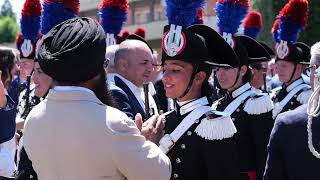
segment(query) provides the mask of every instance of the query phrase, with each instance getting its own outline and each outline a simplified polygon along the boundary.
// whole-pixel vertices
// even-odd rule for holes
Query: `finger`
[[[161,115],[165,112],[163,110],[160,110],[159,114]]]
[[[135,117],[135,123],[138,129],[141,131],[142,125],[143,124],[142,117],[140,113],[137,113]]]
[[[164,127],[164,125],[165,119],[164,121],[164,116],[159,116],[157,120],[157,124],[156,124],[155,128],[160,129],[158,128],[162,128],[161,131]]]
[[[151,117],[153,119],[150,121],[150,125],[153,127],[155,127],[157,123],[158,119],[159,116],[157,115],[155,115]]]

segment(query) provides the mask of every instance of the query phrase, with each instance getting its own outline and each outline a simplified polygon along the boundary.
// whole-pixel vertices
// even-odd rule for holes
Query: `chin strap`
[[[178,98],[182,98],[187,95],[187,94],[190,90],[192,86],[193,81],[198,70],[198,66],[197,65],[194,69],[193,67],[193,71],[187,87],[183,94]]]
[[[240,76],[240,69],[241,67],[238,68],[237,76],[235,81],[231,87],[234,87],[238,80]]]
[[[285,83],[289,84],[293,78],[296,71],[297,64],[295,64],[294,69],[294,70],[291,75],[290,79],[286,82]]]

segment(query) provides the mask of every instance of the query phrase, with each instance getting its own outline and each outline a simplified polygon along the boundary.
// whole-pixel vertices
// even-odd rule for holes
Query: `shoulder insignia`
[[[308,88],[306,89],[300,93],[297,97],[297,101],[302,104],[304,104],[308,103],[308,101],[312,93],[312,92],[311,88]]]
[[[246,102],[244,106],[244,111],[252,115],[256,115],[269,112],[270,111],[273,109],[273,103],[269,95],[265,93],[260,93],[253,97],[249,98]]]
[[[202,119],[200,124],[199,124],[195,130],[198,136],[208,140],[220,140],[231,137],[237,132],[236,128],[233,123],[229,114],[222,112],[211,110],[213,111],[210,111],[205,114],[205,118]]]

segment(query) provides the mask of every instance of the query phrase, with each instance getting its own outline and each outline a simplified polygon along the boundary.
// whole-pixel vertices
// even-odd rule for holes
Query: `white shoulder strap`
[[[194,122],[207,112],[212,110],[212,108],[208,106],[200,106],[194,110],[184,118],[181,122],[171,134],[165,134],[164,137],[161,138],[160,143],[160,149],[165,153],[169,152],[169,151],[179,139],[194,123]]]
[[[273,118],[277,118],[275,117],[281,112],[283,108],[290,100],[293,96],[301,90],[305,88],[307,88],[310,86],[307,84],[301,84],[299,85],[289,92],[287,96],[280,102],[276,103],[274,106],[274,108],[272,112],[273,116]]]
[[[227,106],[223,112],[231,114],[242,104],[244,100],[248,98],[249,96],[254,95],[257,93],[252,90],[248,90],[250,91],[247,91],[239,96],[235,99]],[[216,107],[213,106],[213,107],[216,111]]]

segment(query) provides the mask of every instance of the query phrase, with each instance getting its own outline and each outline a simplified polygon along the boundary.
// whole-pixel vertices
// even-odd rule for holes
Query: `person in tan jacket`
[[[36,57],[42,70],[47,74],[52,77],[56,86],[50,90],[45,100],[43,101],[30,112],[25,126],[24,147],[40,180],[96,180],[100,179],[117,180],[127,179],[132,180],[165,180],[170,178],[171,172],[170,160],[153,142],[157,143],[161,137],[162,119],[154,116],[142,124],[141,116],[136,116],[136,124],[122,112],[108,105],[112,105],[113,103],[105,84],[105,73],[103,67],[106,46],[105,35],[100,25],[95,21],[89,18],[75,18],[66,21],[55,27],[43,37],[38,46]]]

